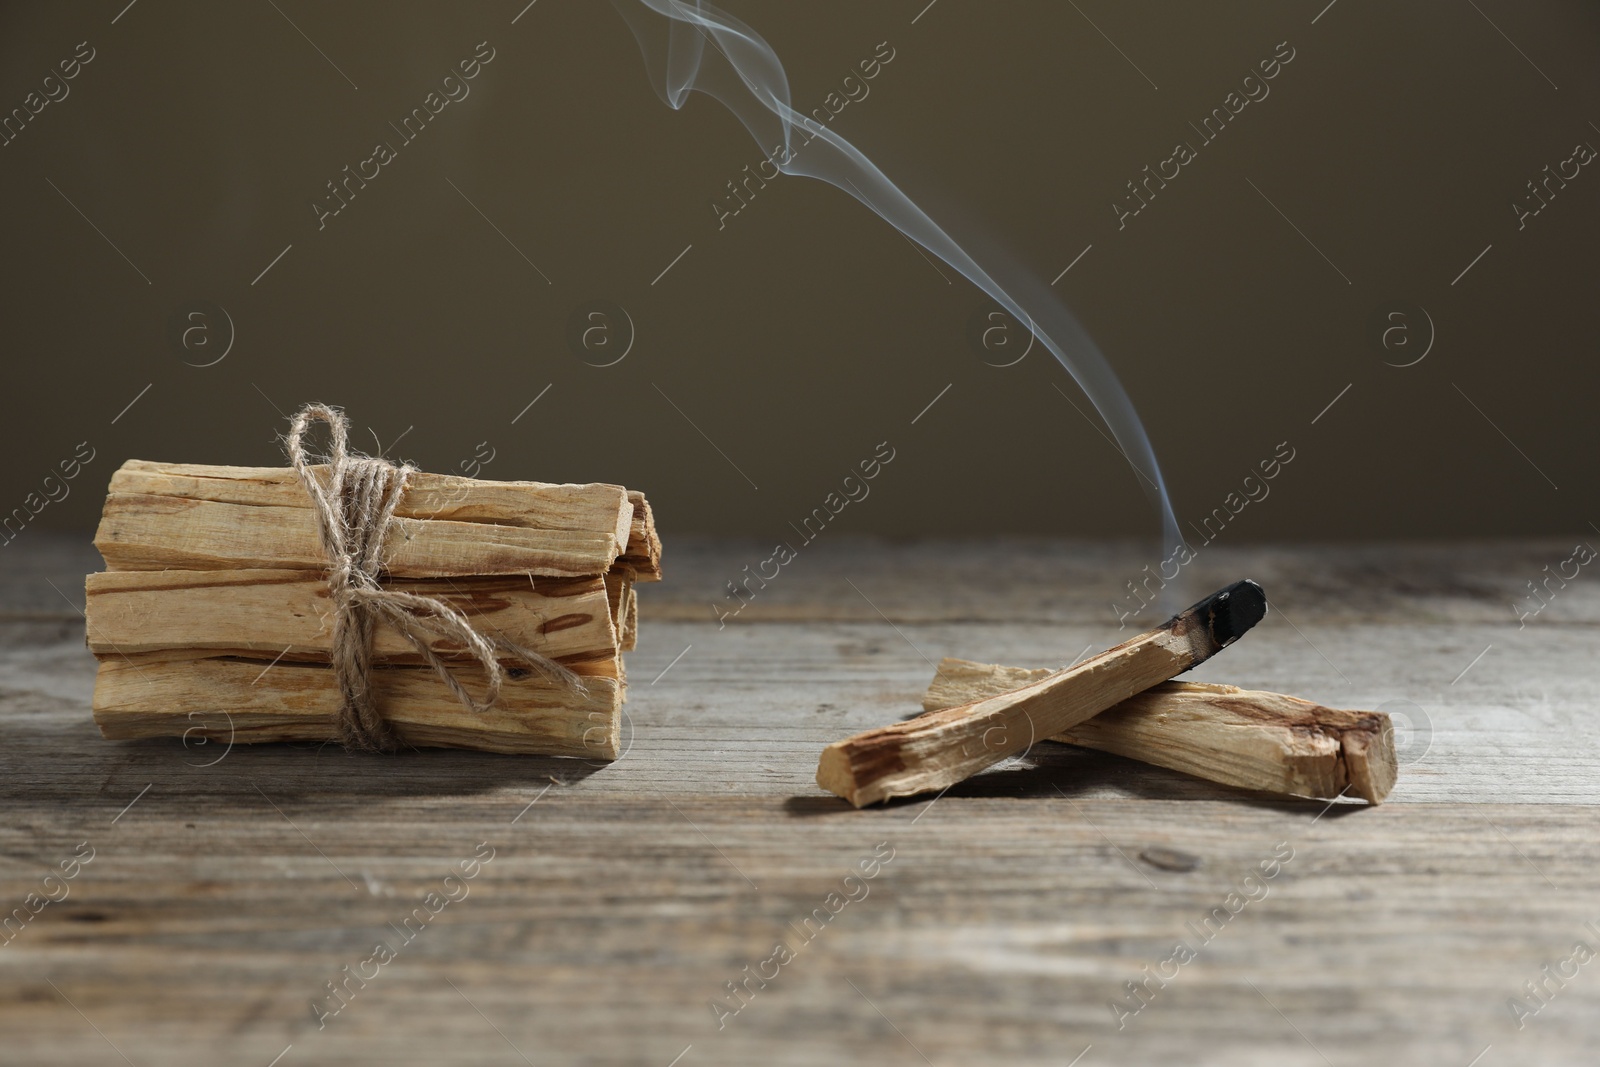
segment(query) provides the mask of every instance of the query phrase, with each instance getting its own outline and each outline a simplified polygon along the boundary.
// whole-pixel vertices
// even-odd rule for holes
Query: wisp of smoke
[[[996,262],[984,268],[846,138],[791,107],[787,75],[773,49],[751,26],[700,0],[612,0],[639,42],[653,87],[669,107],[680,109],[694,90],[720,101],[737,117],[782,173],[818,178],[850,194],[908,237],[959,271],[1028,328],[1072,376],[1102,416],[1161,516],[1164,557],[1177,548],[1180,538],[1162,474],[1140,420],[1114,371],[1071,311],[1039,279]]]

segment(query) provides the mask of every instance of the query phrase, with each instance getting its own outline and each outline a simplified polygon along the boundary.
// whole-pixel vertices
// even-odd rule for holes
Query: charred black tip
[[[1267,614],[1267,601],[1262,587],[1252,580],[1246,579],[1235,583],[1203,599],[1173,618],[1167,625],[1171,627],[1181,622],[1187,627],[1196,625],[1203,626],[1217,649],[1226,647],[1258,623]]]
[[[1190,610],[1203,622],[1219,648],[1230,644],[1260,621],[1267,614],[1267,602],[1263,588],[1253,580],[1247,579],[1237,582],[1201,601]]]

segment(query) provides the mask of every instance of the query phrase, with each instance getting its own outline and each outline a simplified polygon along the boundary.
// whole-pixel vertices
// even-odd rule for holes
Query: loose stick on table
[[[1153,687],[1049,739],[1109,752],[1241,788],[1312,797],[1334,797],[1346,792],[1374,804],[1382,803],[1397,779],[1397,762],[1390,718],[1379,712],[1333,709],[1290,696],[1223,685],[1169,681]],[[1054,672],[945,658],[924,698],[923,708],[933,711],[988,698],[1035,683]]]
[[[896,796],[906,796],[945,788],[1028,748],[1036,740],[1059,734],[1133,695],[1197,666],[1239,637],[1263,617],[1266,611],[1265,595],[1257,584],[1246,579],[1206,598],[1162,625],[1070,668],[1058,671],[1018,689],[873,730],[825,747],[817,771],[817,784],[859,807]]]

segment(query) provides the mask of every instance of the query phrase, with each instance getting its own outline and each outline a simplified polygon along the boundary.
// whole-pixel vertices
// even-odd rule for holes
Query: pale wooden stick
[[[398,506],[383,553],[387,575],[416,578],[518,573],[570,577],[605,575],[616,566],[627,567],[639,581],[659,580],[660,542],[644,495],[611,485],[554,485],[530,482],[490,482],[413,471]],[[319,568],[326,563],[309,497],[292,469],[152,463],[133,460],[115,473],[95,541],[110,569]]]
[[[336,741],[335,715],[341,699],[330,667],[231,659],[126,660],[111,656],[100,663],[93,698],[94,719],[108,740],[175,736],[208,738],[221,742]],[[505,753],[577,756],[608,760],[618,758],[623,683],[610,678],[586,678],[584,694],[534,673],[505,678],[498,703],[485,713],[466,710],[430,669],[388,667],[372,672],[376,700],[403,745],[453,747]]]
[[[555,484],[526,481],[492,481],[413,470],[395,512],[400,518],[441,519],[553,530],[611,534],[618,545],[627,545],[635,523],[632,497],[644,498],[619,486],[604,484]],[[109,493],[180,498],[257,506],[311,507],[311,502],[294,469],[163,463],[130,459],[112,475]],[[327,466],[313,466],[318,477],[327,480]]]
[[[1254,582],[1242,581],[1205,599],[1161,626],[1065,670],[1056,672],[1019,689],[874,730],[826,746],[818,763],[817,784],[860,807],[881,800],[945,788],[1028,748],[1034,741],[1058,734],[1131,696],[1202,663],[1254,625],[1266,612],[1265,596]]]
[[[654,524],[653,511],[643,493],[631,490],[626,494],[633,507],[632,519],[624,553],[617,559],[617,566],[630,568],[637,581],[653,582],[661,579],[660,563],[662,552],[662,546]]]
[[[239,569],[218,571],[113,571],[88,575],[86,582],[87,639],[90,650],[98,655],[143,653],[170,650],[201,650],[211,655],[254,655],[327,663],[332,649],[334,613],[325,576],[321,572],[274,569]],[[598,578],[569,579],[514,576],[388,582],[386,587],[436,598],[461,611],[473,625],[491,638],[499,637],[586,673],[582,661],[613,658],[620,642],[619,616],[614,623],[605,581]],[[399,632],[379,623],[374,636],[373,661],[378,664],[421,664],[423,658]],[[428,647],[445,654],[462,651],[460,644],[433,634]]]
[[[1382,803],[1397,779],[1397,761],[1390,718],[1379,712],[1337,710],[1286,695],[1222,685],[1169,681],[1151,688],[1050,738],[1131,758],[1233,786],[1269,792],[1323,798],[1348,793],[1374,804]],[[1054,672],[944,658],[922,702],[928,712],[969,703],[1030,685]]]
[[[605,584],[609,601],[610,613],[616,627],[618,648],[622,651],[630,651],[635,648],[637,633],[637,595],[634,587],[635,579],[629,569],[619,566],[606,576]]]
[[[246,505],[160,496],[112,494],[106,500],[94,543],[112,570],[263,568],[315,569],[327,563],[314,512],[309,508]],[[390,526],[383,558],[385,574],[397,577],[457,577],[474,575],[527,573],[574,577],[604,574],[619,552],[613,534],[545,530],[448,520],[395,518]]]

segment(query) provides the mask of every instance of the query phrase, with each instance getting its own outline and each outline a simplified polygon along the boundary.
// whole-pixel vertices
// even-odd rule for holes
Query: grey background
[[[841,192],[808,178],[778,178],[720,230],[710,201],[762,154],[728,111],[703,95],[676,113],[656,99],[634,38],[610,4],[569,0],[484,4],[110,3],[7,5],[0,17],[0,109],[11,110],[84,40],[96,58],[0,152],[7,394],[0,509],[10,511],[85,439],[97,456],[35,525],[91,529],[109,473],[126,458],[280,465],[284,415],[312,398],[346,406],[362,441],[433,469],[501,478],[620,482],[649,492],[664,530],[780,537],[885,440],[897,457],[838,525],[850,533],[1154,535],[1156,517],[1071,379],[1041,348],[1000,369],[969,338],[984,295]],[[1185,523],[1210,512],[1285,440],[1297,457],[1226,530],[1230,540],[1587,532],[1595,487],[1595,221],[1600,218],[1600,168],[1588,167],[1520,231],[1510,203],[1583,140],[1600,147],[1600,10],[1583,3],[1052,3],[728,3],[785,61],[796,105],[809,111],[885,41],[895,57],[833,124],[953,231],[1028,266],[1047,282],[1092,245],[1054,287],[1104,348],[1143,417]],[[483,40],[496,51],[461,102],[451,104],[321,231],[309,204]],[[1111,203],[1284,40],[1296,58],[1148,208],[1119,231]],[[589,366],[568,346],[568,319],[594,299],[626,309],[636,340],[616,366]],[[201,300],[226,310],[234,344],[212,367],[227,327],[212,322],[211,349],[175,346],[168,325]],[[1373,338],[1374,315],[1398,301],[1411,305],[1412,349],[1385,351]],[[1400,369],[1424,341],[1419,306],[1437,333],[1427,359]]]

